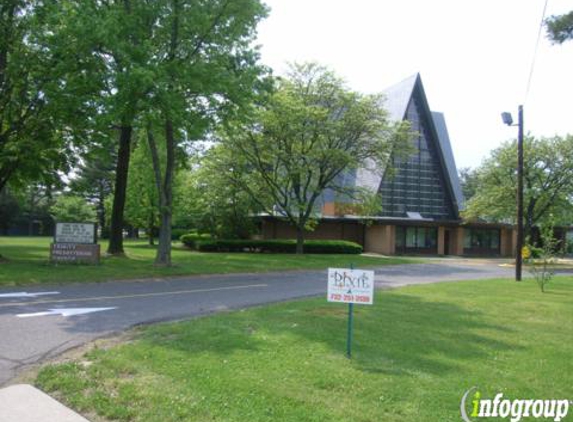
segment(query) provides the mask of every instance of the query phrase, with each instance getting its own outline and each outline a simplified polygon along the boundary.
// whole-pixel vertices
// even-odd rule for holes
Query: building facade
[[[308,239],[336,239],[349,240],[363,245],[365,251],[389,255],[400,254],[460,255],[483,256],[513,256],[516,238],[513,228],[509,225],[477,223],[466,223],[460,217],[464,201],[443,113],[432,112],[429,107],[420,75],[416,74],[385,91],[386,102],[385,106],[392,121],[409,121],[414,135],[411,140],[413,153],[405,157],[396,155],[390,158],[391,164],[386,171],[365,167],[345,176],[343,183],[375,190],[381,195],[382,209],[377,216],[364,216],[343,214],[350,208],[339,203],[331,192],[325,192],[322,203],[321,216],[318,226],[314,231],[307,233]],[[262,234],[265,239],[296,238],[295,230],[281,219],[266,215],[262,220]]]

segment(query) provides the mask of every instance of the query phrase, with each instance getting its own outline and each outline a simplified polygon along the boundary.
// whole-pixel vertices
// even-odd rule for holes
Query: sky
[[[289,62],[316,61],[329,67],[345,80],[350,88],[366,94],[380,93],[386,88],[416,73],[420,73],[431,110],[445,113],[457,167],[477,167],[502,141],[517,137],[517,128],[503,125],[500,115],[502,111],[510,111],[517,122],[517,105],[524,104],[524,131],[535,136],[573,135],[573,41],[560,45],[552,45],[543,31],[538,47],[530,85],[528,84],[542,16],[546,0],[266,0],[271,15],[259,25],[258,41],[263,63],[273,68],[275,74],[283,75]],[[546,16],[562,14],[573,10],[573,0],[548,0]]]

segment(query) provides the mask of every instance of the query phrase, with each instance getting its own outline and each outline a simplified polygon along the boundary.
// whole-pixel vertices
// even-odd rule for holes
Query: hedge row
[[[196,239],[192,240],[182,237],[182,242],[189,247],[202,252],[247,252],[270,253],[296,253],[296,240],[202,240]],[[337,254],[359,254],[363,252],[362,246],[354,242],[333,240],[308,240],[304,242],[304,253]]]
[[[179,239],[184,245],[192,249],[197,249],[197,245],[196,242],[201,241],[207,241],[211,240],[211,236],[208,234],[204,234],[188,233],[180,236]]]

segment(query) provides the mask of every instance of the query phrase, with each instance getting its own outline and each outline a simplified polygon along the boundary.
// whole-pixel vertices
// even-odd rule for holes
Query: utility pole
[[[517,151],[518,155],[517,166],[517,237],[515,246],[516,250],[515,281],[522,281],[522,251],[524,242],[523,229],[523,183],[524,161],[524,151],[523,147],[524,139],[523,107],[523,105],[518,105],[518,130]],[[503,112],[501,116],[502,116],[503,123],[509,126],[515,126],[510,112]]]
[[[523,182],[524,160],[524,153],[523,149],[524,135],[523,107],[521,104],[518,108],[518,137],[517,146],[518,154],[517,177],[517,231],[516,254],[515,279],[517,281],[522,281],[522,250],[524,242],[523,234]]]

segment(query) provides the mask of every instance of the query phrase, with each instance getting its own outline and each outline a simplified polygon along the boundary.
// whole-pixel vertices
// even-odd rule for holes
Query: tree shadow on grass
[[[9,261],[17,261],[32,260],[35,261],[48,260],[50,248],[49,244],[45,245],[9,245],[8,244],[0,246],[0,254]]]
[[[479,311],[466,309],[451,303],[427,301],[419,297],[394,293],[382,297],[374,307],[355,307],[355,324],[353,365],[366,372],[395,374],[418,372],[441,374],[456,370],[464,362],[485,359],[498,352],[510,349],[514,350],[519,347],[500,340],[501,334],[508,334],[510,330],[500,325],[493,325],[484,321],[485,315]],[[215,316],[208,319],[152,328],[144,334],[142,341],[163,348],[170,348],[191,354],[210,353],[225,356],[240,350],[257,351],[269,348],[267,336],[273,341],[284,339],[285,343],[276,347],[287,347],[298,344],[302,339],[307,344],[321,344],[340,356],[345,354],[347,310],[345,305],[312,301],[286,304]]]
[[[515,347],[498,339],[500,332],[508,332],[507,328],[486,323],[481,312],[468,310],[450,303],[426,301],[418,297],[393,293],[379,302],[377,310],[362,308],[355,313],[353,346],[355,363],[364,370],[370,372],[388,372],[419,371],[438,374],[454,370],[459,366],[457,362],[485,358],[494,352]],[[320,340],[335,350],[344,351],[346,320],[346,309],[342,309],[344,317],[335,322],[332,318],[319,318],[314,321],[315,328],[308,327],[301,329],[301,335],[309,339],[319,336]]]

